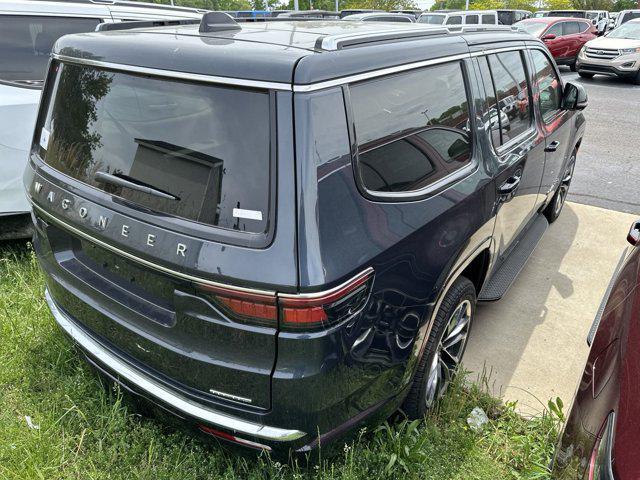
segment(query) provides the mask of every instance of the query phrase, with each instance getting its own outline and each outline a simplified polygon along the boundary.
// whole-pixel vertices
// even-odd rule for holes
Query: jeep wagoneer
[[[564,84],[548,51],[539,40],[504,27],[449,29],[416,25],[331,22],[269,22],[239,25],[222,13],[206,14],[201,24],[81,34],[63,37],[55,44],[24,183],[33,206],[36,251],[46,277],[46,297],[55,319],[95,367],[139,396],[172,412],[203,432],[252,448],[303,452],[402,408],[409,417],[420,417],[443,395],[464,353],[478,301],[495,301],[505,293],[547,227],[561,212],[583,135],[586,96],[580,85]],[[512,97],[518,113],[510,118],[502,109]]]

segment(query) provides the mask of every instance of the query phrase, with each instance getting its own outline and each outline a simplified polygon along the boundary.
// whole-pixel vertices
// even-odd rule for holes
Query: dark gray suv
[[[585,93],[579,85],[563,84],[552,58],[542,42],[504,27],[449,30],[414,25],[331,22],[268,22],[239,25],[222,14],[207,14],[201,24],[70,35],[57,41],[46,83],[25,182],[33,208],[36,251],[46,277],[48,303],[58,323],[99,371],[208,434],[255,449],[305,451],[401,408],[409,417],[421,417],[443,394],[462,357],[478,301],[495,301],[505,293],[548,225],[561,212],[584,131]],[[509,116],[500,108],[510,96],[517,113]]]

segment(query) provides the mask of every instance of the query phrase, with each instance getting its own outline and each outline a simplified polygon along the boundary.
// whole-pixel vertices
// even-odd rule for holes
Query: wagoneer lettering
[[[419,418],[443,396],[463,356],[478,303],[501,299],[549,224],[561,213],[584,130],[585,91],[578,85],[564,84],[543,42],[509,28],[476,26],[452,31],[413,24],[353,22],[346,34],[344,24],[284,22],[236,25],[227,15],[208,13],[201,24],[136,29],[136,52],[125,51],[134,32],[64,36],[56,45],[44,92],[25,181],[34,207],[35,249],[45,274],[49,304],[57,321],[102,373],[210,435],[254,449],[306,452],[402,408],[410,418]],[[43,128],[50,132],[47,149],[38,142]],[[82,102],[83,109],[69,109],[69,102]]]

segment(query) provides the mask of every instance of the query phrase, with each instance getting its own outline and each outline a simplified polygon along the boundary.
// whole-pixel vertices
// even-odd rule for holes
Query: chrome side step
[[[548,227],[549,223],[544,215],[540,214],[532,223],[517,244],[498,268],[492,275],[484,285],[478,297],[478,301],[494,301],[498,300],[504,296],[511,286],[513,282],[524,266]]]

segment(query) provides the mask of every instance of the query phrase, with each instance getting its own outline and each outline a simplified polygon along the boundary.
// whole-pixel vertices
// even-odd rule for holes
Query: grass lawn
[[[515,414],[513,405],[501,405],[476,386],[464,388],[457,382],[438,408],[423,421],[409,422],[399,419],[377,428],[362,431],[331,459],[315,458],[312,466],[281,464],[266,457],[242,456],[224,449],[214,440],[208,441],[156,420],[140,416],[116,388],[106,388],[83,362],[57,328],[43,298],[43,280],[33,253],[27,244],[0,244],[0,479],[194,479],[198,478],[249,479],[325,478],[330,479],[492,479],[549,478],[546,466],[550,460],[562,414],[552,404],[554,412],[526,420]],[[482,406],[492,419],[481,434],[468,429],[466,418],[475,406]],[[33,427],[28,426],[26,415],[30,417]]]

